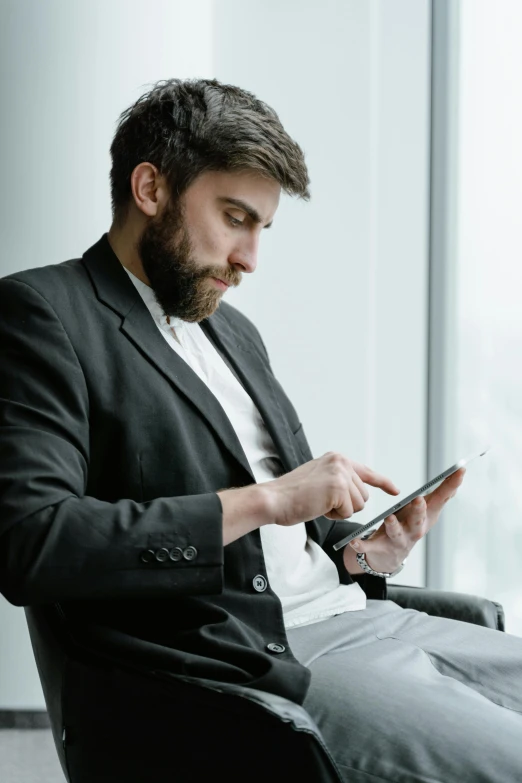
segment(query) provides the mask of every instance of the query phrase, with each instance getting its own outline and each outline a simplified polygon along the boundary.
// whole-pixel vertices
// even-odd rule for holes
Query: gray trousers
[[[522,783],[522,638],[462,622],[429,616],[424,613],[400,608],[392,601],[370,601],[365,610],[345,613],[308,626],[288,630],[288,637],[292,651],[298,660],[312,670],[312,681],[304,706],[316,722],[347,783],[376,783],[381,780],[399,783]]]

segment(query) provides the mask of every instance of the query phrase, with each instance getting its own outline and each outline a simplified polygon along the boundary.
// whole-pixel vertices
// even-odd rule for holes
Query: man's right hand
[[[362,464],[353,461],[340,453],[328,452],[321,457],[310,461],[277,479],[257,485],[267,493],[267,501],[273,523],[288,526],[323,516],[333,520],[345,519],[363,508],[369,496],[366,485],[377,487],[392,495],[398,495],[399,491],[392,481]]]
[[[395,496],[400,492],[390,480],[367,467],[351,460],[339,453],[329,452],[321,457],[314,459],[277,479],[236,489],[225,489],[218,492],[223,511],[223,542],[225,546],[255,529],[268,524],[289,526],[324,516],[333,520],[345,519],[363,508],[368,498],[367,485],[377,487]]]

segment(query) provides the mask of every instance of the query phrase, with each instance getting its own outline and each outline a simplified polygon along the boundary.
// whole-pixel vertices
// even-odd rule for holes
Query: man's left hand
[[[465,469],[461,468],[449,477],[435,490],[424,497],[417,498],[394,515],[386,518],[383,525],[375,531],[369,539],[365,540],[356,539],[344,548],[344,565],[352,575],[364,573],[356,561],[356,553],[365,553],[368,564],[376,571],[390,573],[397,569],[409,554],[415,545],[435,524],[445,503],[454,496],[463,480]]]

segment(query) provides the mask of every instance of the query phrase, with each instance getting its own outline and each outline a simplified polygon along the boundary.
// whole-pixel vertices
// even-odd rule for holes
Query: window
[[[507,631],[522,636],[522,180],[522,92],[520,84],[522,69],[522,4],[517,0],[461,0],[457,42],[458,66],[455,70],[458,92],[458,121],[454,124],[455,169],[447,163],[445,173],[455,187],[454,201],[444,219],[454,222],[452,250],[445,261],[453,264],[453,272],[448,276],[445,293],[451,305],[450,321],[453,334],[446,337],[446,422],[431,422],[434,440],[445,438],[444,455],[465,456],[490,443],[493,450],[470,466],[458,497],[445,510],[441,528],[429,555],[436,586],[482,595],[505,605]],[[432,398],[438,382],[432,378]],[[432,318],[431,330],[437,329]],[[432,255],[432,265],[439,260]]]

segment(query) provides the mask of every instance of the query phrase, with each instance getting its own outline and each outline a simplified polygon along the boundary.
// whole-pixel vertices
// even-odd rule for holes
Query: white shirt
[[[367,597],[358,584],[341,585],[335,564],[318,544],[307,536],[305,523],[289,526],[268,525],[260,528],[265,564],[270,585],[281,601],[286,628],[309,624],[346,611],[365,609]],[[174,351],[188,364],[216,397],[229,419],[241,444],[257,483],[273,480],[283,473],[278,453],[257,408],[199,325],[172,317],[167,319],[150,288],[131,273],[125,270],[145,303],[163,337]]]

